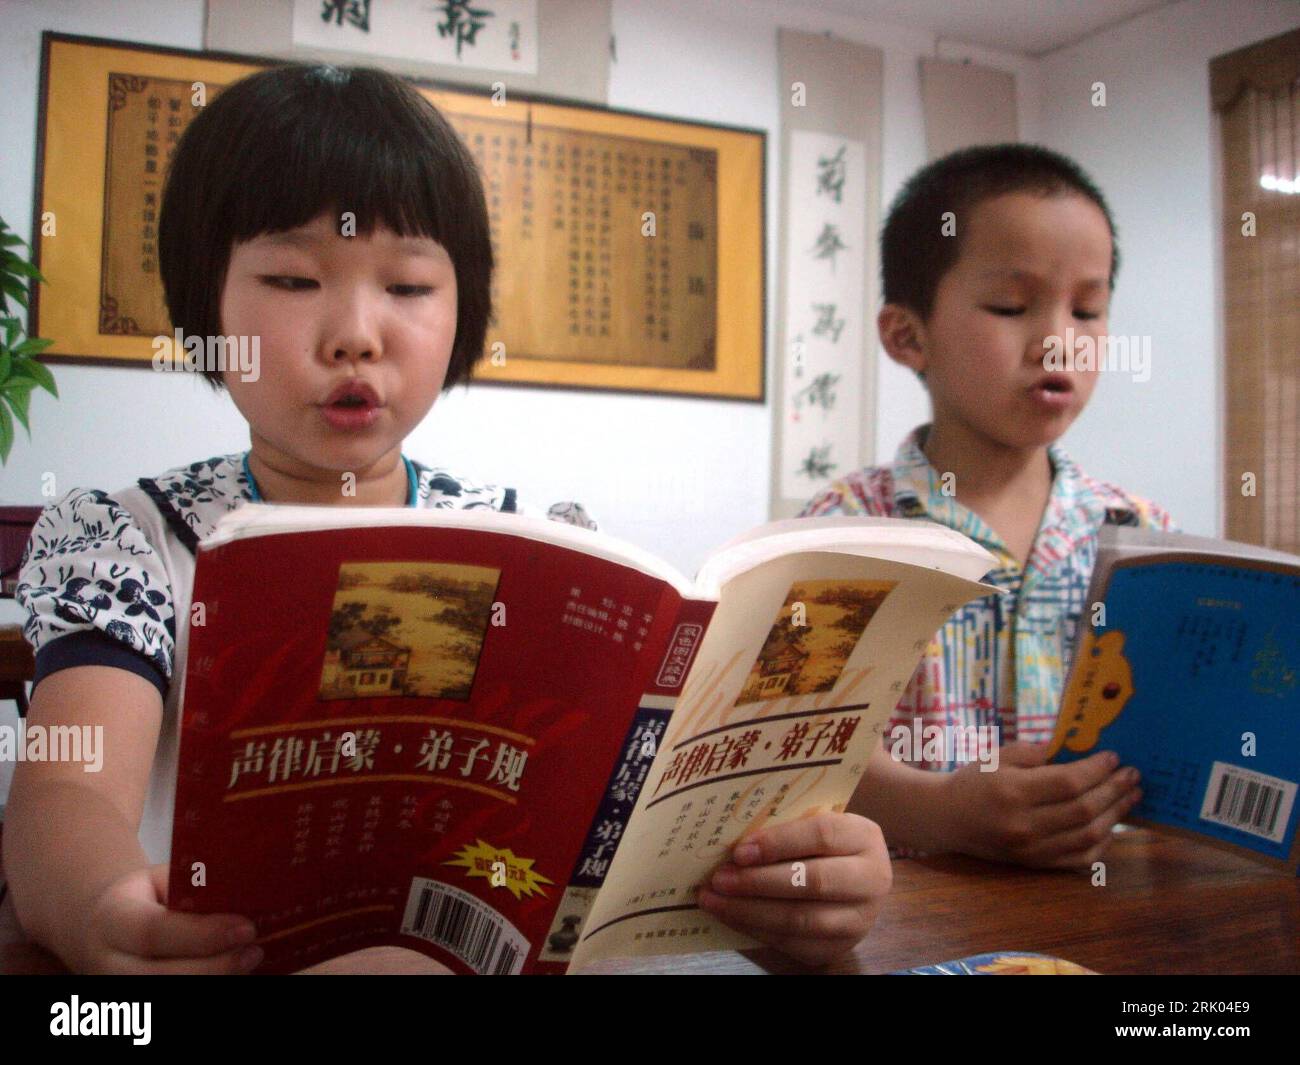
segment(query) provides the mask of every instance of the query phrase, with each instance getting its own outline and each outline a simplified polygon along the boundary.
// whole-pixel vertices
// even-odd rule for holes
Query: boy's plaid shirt
[[[919,518],[950,526],[988,549],[1000,562],[984,579],[1003,591],[975,601],[956,612],[930,642],[886,729],[886,745],[895,726],[942,726],[945,739],[955,726],[968,736],[970,726],[998,726],[1001,741],[1047,742],[1052,734],[1096,555],[1098,530],[1106,522],[1173,531],[1172,520],[1162,508],[1084,474],[1056,444],[1047,449],[1055,474],[1047,507],[1024,570],[1010,554],[999,535],[981,518],[941,490],[941,474],[930,465],[921,448],[928,426],[921,426],[905,439],[891,465],[863,469],[836,481],[809,502],[800,516],[844,515]],[[914,762],[920,768],[949,771],[961,763],[946,759]]]

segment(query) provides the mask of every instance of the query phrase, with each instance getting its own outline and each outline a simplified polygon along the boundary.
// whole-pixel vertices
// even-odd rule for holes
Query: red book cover
[[[398,945],[421,951],[464,973],[563,972],[578,916],[558,912],[589,903],[602,880],[715,603],[684,599],[670,582],[604,558],[507,532],[495,521],[490,530],[422,525],[319,529],[230,540],[199,551],[185,673],[169,897],[172,908],[205,913],[237,913],[254,920],[266,956],[259,972],[288,972],[371,945]]]

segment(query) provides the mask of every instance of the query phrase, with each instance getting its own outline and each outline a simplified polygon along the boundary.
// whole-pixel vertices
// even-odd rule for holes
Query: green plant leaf
[[[0,394],[24,392],[31,393],[37,386],[37,382],[33,378],[14,373],[7,381],[0,383]]]
[[[12,450],[15,434],[14,423],[15,417],[31,439],[29,418],[30,398],[37,386],[58,397],[57,387],[50,371],[35,358],[54,342],[48,339],[25,336],[26,329],[20,317],[14,314],[9,301],[24,309],[28,309],[32,282],[47,282],[36,264],[23,256],[22,249],[32,247],[12,231],[6,222],[0,217],[0,333],[4,339],[0,343],[0,463],[6,462]]]
[[[23,307],[27,308],[27,288],[16,277],[0,274],[0,288]]]
[[[29,440],[31,436],[28,413],[31,392],[34,382],[29,385],[13,388],[7,387],[3,389],[3,398],[13,410],[15,416],[23,426]]]
[[[46,366],[30,358],[23,358],[15,361],[12,371],[13,375],[23,375],[35,381],[38,385],[57,398],[58,394],[54,378]]]
[[[35,338],[29,338],[13,349],[13,354],[17,357],[29,357],[38,354],[54,343],[53,339]]]
[[[7,461],[12,446],[14,433],[13,428],[13,419],[5,402],[0,402],[0,463]]]
[[[45,280],[37,267],[31,263],[15,257],[15,261],[7,264],[11,273],[23,275],[38,280]]]

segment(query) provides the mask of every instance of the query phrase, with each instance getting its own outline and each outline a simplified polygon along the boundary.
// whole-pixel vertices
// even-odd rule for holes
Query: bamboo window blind
[[[1300,174],[1300,30],[1216,58],[1210,65],[1212,103],[1216,115],[1222,171],[1222,226],[1225,314],[1225,525],[1228,538],[1300,553]]]

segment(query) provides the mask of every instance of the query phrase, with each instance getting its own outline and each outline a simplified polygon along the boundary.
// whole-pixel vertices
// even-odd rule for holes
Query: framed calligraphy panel
[[[676,394],[763,401],[764,132],[682,121],[549,99],[469,91],[412,79],[418,90],[441,109],[468,145],[482,172],[498,266],[493,289],[495,313],[477,380],[490,383]],[[151,367],[155,337],[172,334],[158,274],[155,236],[169,154],[196,110],[234,80],[276,62],[256,57],[134,45],[49,33],[44,38],[33,247],[47,282],[32,301],[32,331],[56,341],[42,357],[51,361]]]

